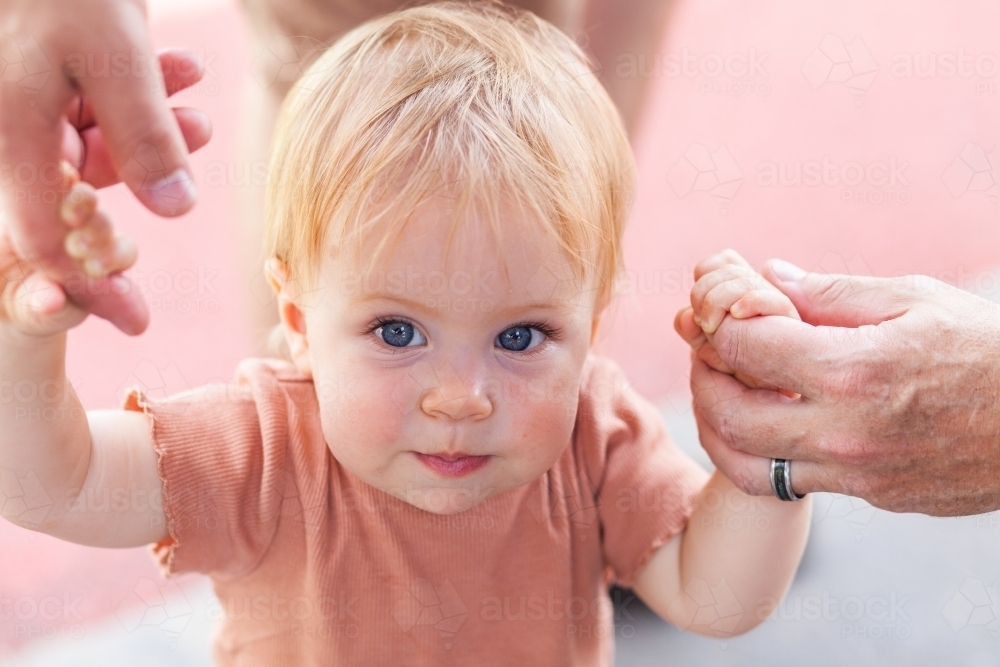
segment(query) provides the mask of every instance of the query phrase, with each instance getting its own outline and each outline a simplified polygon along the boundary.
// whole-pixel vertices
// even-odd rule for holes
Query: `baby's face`
[[[522,218],[504,219],[504,239],[498,248],[486,221],[462,221],[446,257],[444,252],[451,223],[441,199],[433,199],[416,211],[392,250],[386,251],[372,273],[365,275],[337,260],[330,244],[314,289],[300,298],[302,336],[295,363],[314,377],[325,440],[339,463],[363,481],[425,510],[445,514],[462,511],[490,497],[532,481],[549,469],[569,443],[575,420],[582,370],[595,326],[594,291],[578,286],[557,244]],[[366,260],[376,245],[373,241],[361,254]]]

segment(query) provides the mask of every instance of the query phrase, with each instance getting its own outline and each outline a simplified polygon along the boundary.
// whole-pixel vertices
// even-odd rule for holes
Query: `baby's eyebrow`
[[[502,308],[498,307],[494,302],[489,309],[490,314],[508,316],[513,313],[537,310],[547,310],[568,313],[573,311],[575,306],[568,300],[537,302],[510,305]],[[429,314],[442,309],[421,302],[390,294],[376,293],[353,299],[351,305],[356,306],[375,301],[392,301]],[[433,303],[440,304],[445,300],[439,297],[434,297],[428,300]],[[477,299],[481,302],[490,300],[479,297],[470,297]],[[459,297],[460,301],[466,297]]]

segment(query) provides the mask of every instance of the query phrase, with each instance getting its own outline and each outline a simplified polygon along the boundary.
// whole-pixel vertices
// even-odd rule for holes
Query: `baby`
[[[20,477],[32,474],[53,499],[141,493],[164,501],[98,514],[75,502],[55,503],[43,520],[22,525],[74,542],[103,547],[151,546],[165,573],[200,572],[210,576],[224,613],[212,651],[218,665],[380,665],[427,664],[607,665],[613,656],[612,582],[632,588],[658,615],[684,629],[721,638],[744,632],[764,620],[790,583],[806,542],[810,503],[749,496],[721,474],[708,475],[669,440],[657,409],[631,388],[616,363],[591,353],[592,341],[621,265],[621,238],[634,186],[634,164],[621,119],[574,41],[532,14],[495,4],[444,3],[413,8],[371,21],[344,36],[299,80],[283,107],[272,160],[267,209],[267,276],[277,294],[289,359],[246,359],[231,384],[206,386],[156,401],[133,388],[119,410],[83,411],[64,371],[66,332],[86,316],[4,239],[0,259],[5,282],[0,319],[0,373],[39,386],[35,409],[57,408],[52,419],[23,420],[12,404],[0,405],[0,467]],[[710,333],[727,313],[795,315],[792,304],[734,255],[723,255],[700,277],[694,306],[677,321],[702,358],[711,348],[696,327]],[[115,234],[92,189],[66,175],[66,247],[90,277],[120,273],[135,262],[134,244]]]

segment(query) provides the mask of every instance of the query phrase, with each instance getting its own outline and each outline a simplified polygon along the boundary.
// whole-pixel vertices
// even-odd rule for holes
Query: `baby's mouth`
[[[433,471],[446,476],[456,477],[466,475],[482,468],[492,457],[488,455],[470,455],[462,453],[449,453],[427,454],[413,452],[418,460]]]

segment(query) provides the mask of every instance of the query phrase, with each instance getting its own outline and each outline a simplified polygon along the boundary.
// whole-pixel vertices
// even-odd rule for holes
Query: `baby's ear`
[[[282,291],[288,282],[288,272],[283,262],[277,258],[268,258],[264,264],[264,273],[267,281],[276,295],[280,295]]]
[[[308,341],[306,335],[306,323],[304,314],[295,301],[295,296],[289,276],[283,262],[274,257],[265,262],[265,275],[277,297],[281,325],[291,358],[300,371],[311,376],[311,365],[309,355]]]

